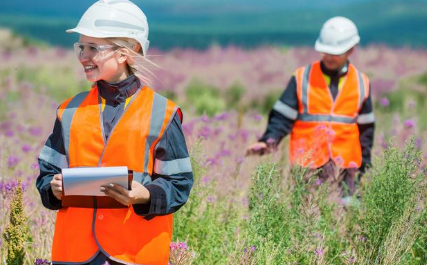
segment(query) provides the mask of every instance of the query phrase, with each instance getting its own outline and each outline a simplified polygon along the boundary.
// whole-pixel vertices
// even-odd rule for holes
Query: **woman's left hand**
[[[129,206],[135,204],[142,204],[147,203],[150,199],[150,194],[148,190],[140,183],[132,180],[132,187],[130,191],[117,184],[111,183],[107,185],[101,185],[101,191],[121,203]]]

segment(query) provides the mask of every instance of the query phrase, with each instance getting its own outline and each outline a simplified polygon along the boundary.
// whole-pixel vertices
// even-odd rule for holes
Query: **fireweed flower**
[[[381,98],[379,102],[381,106],[385,106],[383,107],[389,106],[390,102],[387,98],[383,97],[385,98]]]
[[[317,248],[314,252],[317,257],[322,257],[323,255],[323,249],[321,248]]]
[[[26,153],[29,153],[27,152],[31,151],[31,146],[27,144],[24,144],[22,147],[22,151]]]
[[[243,156],[238,156],[235,160],[236,163],[239,164],[243,163],[245,159],[245,157]]]
[[[336,157],[334,159],[336,165],[340,167],[344,164],[344,161],[342,157],[340,156]]]
[[[212,132],[212,130],[207,126],[203,126],[199,131],[198,135],[199,137],[208,138],[211,136]]]
[[[8,129],[7,131],[6,129],[5,136],[8,137],[13,137],[15,134],[13,130]]]
[[[34,265],[48,265],[51,263],[46,259],[36,259],[34,263]]]
[[[209,196],[205,199],[207,199],[207,202],[211,203],[215,202],[215,198],[213,196]]]
[[[213,120],[218,121],[224,121],[228,119],[229,115],[227,112],[224,112],[224,113],[217,115],[213,117]]]
[[[262,116],[258,114],[257,114],[253,116],[253,119],[258,122],[262,120]]]
[[[349,168],[358,168],[357,164],[353,161],[352,160],[349,164]]]
[[[29,132],[32,136],[36,136],[36,137],[41,135],[42,133],[42,128],[40,127],[30,127],[28,131],[29,131]]]
[[[423,141],[422,140],[421,138],[416,138],[415,140],[415,144],[416,148],[421,150]]]
[[[414,120],[408,119],[406,121],[405,119],[404,126],[405,128],[410,129],[416,126],[416,122]]]
[[[182,125],[182,128],[185,135],[189,135],[188,136],[193,134],[194,126],[194,122],[191,121],[191,122],[186,123]]]
[[[7,163],[8,167],[12,167],[11,168],[16,166],[17,165],[19,161],[18,157],[12,155],[8,157]]]
[[[411,108],[415,108],[417,104],[415,101],[411,101],[408,103],[408,107]]]
[[[187,250],[188,248],[187,244],[184,242],[179,242],[178,244],[178,248],[182,249]]]

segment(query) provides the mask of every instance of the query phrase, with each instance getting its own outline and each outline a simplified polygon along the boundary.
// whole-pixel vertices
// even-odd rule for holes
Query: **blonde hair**
[[[151,78],[158,79],[152,70],[155,68],[162,68],[147,58],[147,55],[143,54],[143,52],[139,43],[139,42],[134,39],[128,38],[108,38],[109,41],[118,46],[125,48],[129,50],[130,55],[127,60],[127,68],[130,74],[133,74],[138,77],[141,81],[151,87],[153,83]]]

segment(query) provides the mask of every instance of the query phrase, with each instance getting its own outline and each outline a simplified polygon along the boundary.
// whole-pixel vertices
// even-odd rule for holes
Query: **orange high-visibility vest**
[[[344,168],[361,167],[362,155],[358,127],[356,121],[362,106],[369,93],[369,80],[364,74],[360,72],[351,64],[348,65],[348,72],[335,100],[333,98],[327,85],[321,69],[319,61],[307,66],[296,70],[297,95],[299,103],[298,116],[293,128],[290,139],[290,156],[292,164],[297,164],[314,168],[319,168],[331,159],[340,167]]]
[[[159,95],[149,88],[143,87],[135,94],[117,123],[106,142],[103,133],[101,103],[98,89],[95,85],[90,91],[84,92],[65,102],[58,108],[58,117],[62,126],[65,150],[70,168],[79,167],[126,166],[137,174],[152,175],[154,163],[153,155],[155,146],[160,139],[176,113],[180,114],[180,110],[175,103]],[[114,209],[93,209],[68,207],[60,209],[57,214],[52,250],[52,260],[56,263],[85,263],[91,261],[100,250],[113,260],[126,264],[167,264],[169,256],[169,247],[172,236],[173,220],[172,214],[156,217],[148,221],[133,212],[133,207]]]

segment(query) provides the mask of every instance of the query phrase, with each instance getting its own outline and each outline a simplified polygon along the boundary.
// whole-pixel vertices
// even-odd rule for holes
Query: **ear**
[[[142,48],[140,43],[138,42],[135,48],[135,52],[140,53],[142,53]]]
[[[118,51],[119,56],[118,61],[119,63],[123,63],[127,61],[126,60],[130,57],[129,50],[125,48],[120,48]]]

